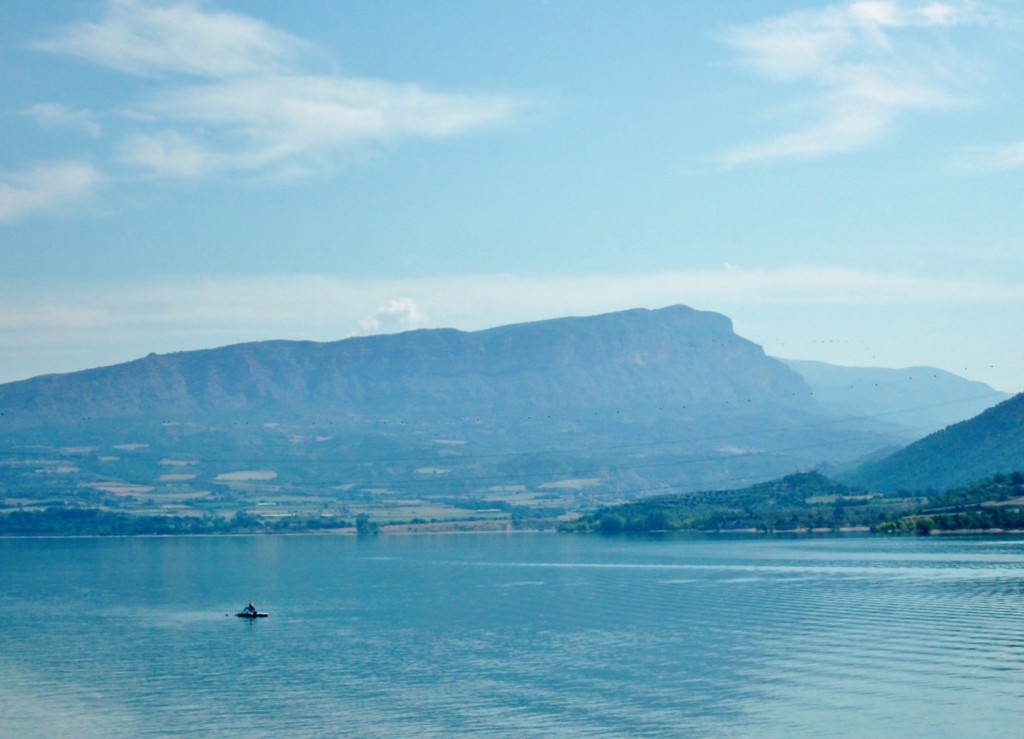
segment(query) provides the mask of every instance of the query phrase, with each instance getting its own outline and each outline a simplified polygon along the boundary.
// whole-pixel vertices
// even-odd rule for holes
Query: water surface
[[[521,535],[385,537],[269,537],[0,540],[0,735],[133,736],[187,734],[415,736],[589,734],[607,736],[1018,736],[1024,714],[1024,542],[1014,539],[890,538],[620,538],[529,534]],[[254,622],[229,616],[251,599],[271,617]]]

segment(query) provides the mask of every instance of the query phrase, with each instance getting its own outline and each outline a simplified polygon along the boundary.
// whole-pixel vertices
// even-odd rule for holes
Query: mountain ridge
[[[493,407],[501,395],[535,392],[560,393],[569,405],[590,406],[618,400],[640,403],[651,393],[664,397],[671,384],[673,403],[763,402],[785,396],[791,404],[811,409],[810,391],[799,377],[766,355],[760,347],[734,334],[728,317],[676,306],[658,311],[635,310],[595,317],[559,319],[466,332],[449,329],[425,329],[397,334],[350,338],[327,343],[276,340],[146,357],[118,365],[0,385],[0,403],[6,426],[39,424],[48,418],[66,423],[85,418],[251,411],[258,405],[267,409],[316,411],[326,402],[339,402],[369,410],[368,405],[406,411],[423,405],[438,413],[458,395],[477,406]],[[708,352],[714,356],[715,371],[708,371]],[[485,383],[462,381],[466,377],[489,380]],[[607,396],[617,387],[628,392]],[[587,380],[600,371],[599,383]]]
[[[120,365],[0,385],[0,440],[25,451],[11,457],[6,475],[12,490],[61,489],[74,496],[86,488],[174,490],[190,494],[230,487],[248,492],[337,488],[369,495],[397,495],[410,488],[452,496],[482,496],[493,486],[524,486],[541,497],[559,489],[610,497],[717,485],[733,486],[823,464],[847,466],[866,455],[905,444],[911,437],[900,428],[867,419],[840,420],[819,408],[805,380],[758,345],[736,334],[728,317],[681,306],[510,325],[477,332],[431,329],[321,343],[276,340],[147,357]]]

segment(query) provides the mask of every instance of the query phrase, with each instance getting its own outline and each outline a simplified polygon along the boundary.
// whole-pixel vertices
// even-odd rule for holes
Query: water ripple
[[[0,610],[6,628],[0,634],[0,735],[157,736],[180,734],[324,736],[793,736],[1012,736],[1018,734],[1024,698],[1024,634],[1019,627],[1024,581],[1024,553],[1019,542],[858,538],[787,540],[627,540],[573,537],[529,536],[356,541],[324,538],[52,543],[0,541],[0,570],[6,574]],[[273,614],[254,624],[227,615],[251,597]]]

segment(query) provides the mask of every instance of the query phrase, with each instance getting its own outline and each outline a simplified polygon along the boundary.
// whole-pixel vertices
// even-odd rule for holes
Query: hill
[[[615,533],[622,532],[757,530],[762,531],[793,531],[823,529],[839,529],[852,526],[867,527],[897,511],[906,511],[914,501],[893,499],[853,489],[815,472],[795,474],[738,490],[718,490],[653,497],[602,509],[561,525],[562,531]]]
[[[883,522],[874,527],[877,531],[885,533],[910,533],[928,534],[937,531],[991,531],[1024,530],[1024,473],[1016,472],[1006,475],[1000,474],[934,496],[912,514]]]
[[[930,435],[885,458],[867,464],[842,478],[845,482],[882,490],[945,490],[965,485],[993,475],[1024,470],[1024,394],[1019,394],[972,418]]]
[[[868,416],[889,421],[907,428],[918,438],[950,425],[973,417],[1011,396],[981,382],[971,381],[940,369],[929,367],[911,367],[900,369],[838,366],[816,361],[782,360],[803,377],[810,387],[816,400],[825,408],[840,416]]]
[[[8,500],[39,506],[39,499],[185,515],[194,509],[281,515],[353,515],[373,509],[429,521],[441,507],[510,513],[583,507],[660,492],[739,486],[823,463],[842,465],[908,440],[900,429],[866,419],[841,421],[820,406],[802,377],[735,332],[726,316],[676,306],[655,311],[637,310],[583,318],[565,318],[467,333],[443,328],[327,343],[273,341],[148,357],[115,366],[0,385],[0,481]]]

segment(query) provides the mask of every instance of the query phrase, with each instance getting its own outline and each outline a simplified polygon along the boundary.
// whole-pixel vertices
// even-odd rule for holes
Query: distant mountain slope
[[[445,329],[346,339],[330,343],[271,341],[149,357],[115,366],[0,385],[0,436],[13,444],[85,449],[76,456],[12,461],[19,490],[32,486],[31,469],[48,470],[47,486],[61,480],[68,488],[110,480],[159,488],[170,478],[182,489],[222,484],[224,474],[254,470],[279,486],[335,483],[398,491],[402,485],[458,492],[504,483],[545,485],[580,479],[611,494],[634,495],[653,490],[736,485],[828,461],[840,465],[908,440],[890,427],[868,420],[841,423],[816,403],[804,379],[753,343],[735,334],[727,317],[677,306],[654,311],[635,310],[584,318],[563,318],[469,333]],[[188,462],[188,483],[166,467]]]
[[[899,424],[922,436],[975,416],[1011,396],[981,382],[971,381],[940,369],[928,367],[911,367],[900,369],[838,366],[814,361],[782,360],[805,379],[818,402],[836,414],[848,416],[868,416]]]
[[[815,409],[808,388],[798,375],[764,354],[760,347],[734,334],[727,317],[675,306],[658,311],[639,310],[588,318],[565,318],[468,333],[446,329],[357,338],[330,343],[273,341],[149,357],[115,366],[0,385],[1,429],[103,419],[190,419],[240,413],[270,419],[283,415],[348,417],[391,416],[404,420],[525,419],[542,410],[562,418],[598,411],[642,414],[667,406],[673,410],[703,406],[739,409]]]
[[[867,464],[852,474],[843,477],[844,482],[882,490],[944,490],[965,485],[996,474],[1024,471],[1024,392],[1003,402],[974,418],[954,425],[926,437],[886,458]]]

